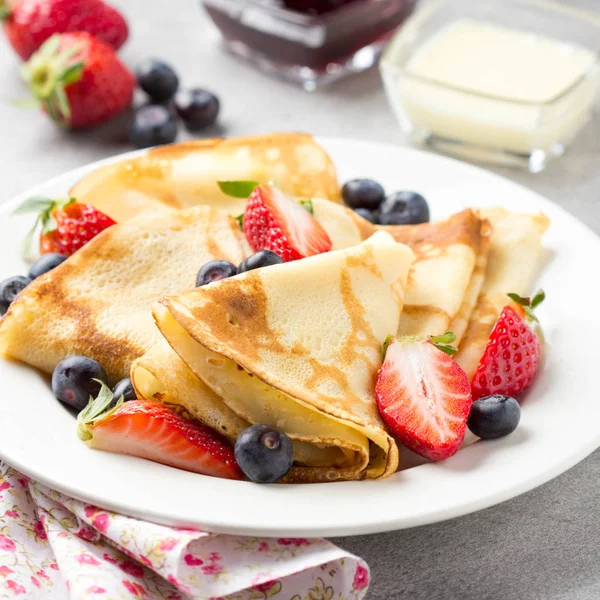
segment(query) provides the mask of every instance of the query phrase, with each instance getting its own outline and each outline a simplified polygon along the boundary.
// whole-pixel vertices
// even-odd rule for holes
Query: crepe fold
[[[156,147],[130,158],[101,167],[88,174],[71,189],[70,195],[82,202],[88,203],[120,222],[143,212],[160,212],[203,204],[207,204],[236,216],[244,211],[246,199],[232,198],[221,191],[217,182],[231,180],[250,180],[265,183],[272,180],[285,192],[298,197],[322,197],[339,203],[340,193],[334,165],[324,148],[317,143],[311,135],[299,133],[276,133],[226,139],[207,139]]]
[[[58,267],[36,279],[18,296],[0,322],[0,354],[20,360],[49,373],[68,355],[82,355],[95,359],[103,366],[112,382],[128,376],[133,360],[141,356],[162,338],[152,319],[151,305],[158,298],[193,288],[198,268],[208,261],[217,258],[239,263],[250,251],[236,221],[226,213],[205,205],[163,215],[141,216],[106,229]]]
[[[155,303],[153,310],[157,324],[167,341],[191,371],[244,423],[260,423],[279,427],[289,435],[294,444],[295,462],[286,482],[309,482],[386,477],[397,470],[398,450],[395,442],[387,433],[379,416],[374,395],[376,375],[381,363],[382,344],[387,336],[397,330],[404,299],[404,287],[413,256],[411,250],[384,233],[378,233],[362,244],[345,250],[335,251],[302,260],[247,272]],[[182,396],[177,401],[202,421],[204,417]],[[136,375],[140,360],[131,372],[139,387],[141,379]]]

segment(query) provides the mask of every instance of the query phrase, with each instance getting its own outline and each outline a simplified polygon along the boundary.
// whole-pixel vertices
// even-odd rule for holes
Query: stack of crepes
[[[291,437],[294,447],[294,465],[284,482],[321,482],[386,477],[398,470],[402,453],[380,419],[373,390],[387,335],[438,335],[450,330],[457,335],[458,362],[472,378],[497,316],[508,301],[507,292],[528,293],[537,271],[542,235],[549,223],[543,215],[512,214],[502,209],[466,210],[443,221],[422,225],[385,227],[372,225],[348,209],[327,200],[312,199],[314,215],[332,239],[333,251],[306,259],[259,269],[194,289],[197,269],[210,259],[225,259],[237,264],[252,253],[233,215],[206,205],[131,219],[107,229],[57,268],[34,281],[12,305],[0,324],[0,352],[49,372],[67,355],[80,354],[99,360],[113,382],[130,374],[139,398],[164,401],[219,432],[232,442],[248,425],[258,423],[279,427]]]

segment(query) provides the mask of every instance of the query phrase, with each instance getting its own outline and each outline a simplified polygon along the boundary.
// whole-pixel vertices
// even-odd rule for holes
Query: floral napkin
[[[41,485],[0,462],[0,598],[20,597],[24,600],[184,600],[189,599],[240,600],[357,600],[365,596],[369,582],[369,570],[365,562],[322,539],[260,538],[218,535],[157,525],[106,511],[71,498]]]

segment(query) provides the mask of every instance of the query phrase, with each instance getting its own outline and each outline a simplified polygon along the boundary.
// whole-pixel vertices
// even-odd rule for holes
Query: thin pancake
[[[549,225],[549,219],[544,214],[532,215],[512,213],[502,208],[480,210],[481,217],[488,220],[492,227],[487,269],[481,292],[464,337],[455,358],[471,379],[478,365],[488,340],[491,331],[503,307],[510,303],[507,293],[512,292],[524,295],[528,293],[535,277],[541,252],[541,237]]]
[[[233,198],[224,194],[217,185],[218,180],[252,180],[262,182],[274,180],[283,191],[298,197],[321,197],[340,202],[340,194],[334,165],[325,150],[309,134],[291,133],[277,133],[227,139],[207,139],[157,147],[135,157],[102,167],[87,175],[73,187],[70,193],[80,201],[91,204],[120,222],[141,213],[160,212],[202,204],[209,204],[236,216],[245,210],[246,199]]]
[[[32,282],[11,305],[9,310],[0,322],[0,353],[49,372],[68,355],[84,355],[100,361],[112,382],[128,376],[132,361],[142,355],[160,340],[160,334],[154,324],[150,308],[153,302],[163,295],[179,293],[194,287],[198,267],[214,258],[225,258],[237,264],[250,252],[236,221],[226,213],[203,206],[171,213],[165,216],[143,216],[109,228],[100,234],[58,267]]]
[[[363,244],[343,251],[335,251],[299,261],[248,272],[157,303],[154,308],[157,323],[166,338],[195,374],[211,387],[237,415],[247,421],[268,423],[281,427],[290,437],[330,451],[335,448],[334,464],[314,464],[324,457],[318,452],[309,459],[311,464],[297,464],[289,479],[296,481],[323,481],[387,476],[397,470],[398,458],[395,442],[385,431],[375,404],[374,383],[381,360],[381,345],[389,333],[396,330],[403,302],[403,288],[413,255],[406,246],[395,243],[390,236],[380,233]]]

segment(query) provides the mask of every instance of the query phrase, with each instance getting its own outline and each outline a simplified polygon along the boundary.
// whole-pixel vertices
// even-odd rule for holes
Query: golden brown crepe
[[[493,327],[503,307],[510,303],[507,293],[513,292],[522,295],[528,294],[538,271],[541,252],[541,237],[549,225],[549,219],[543,214],[532,215],[512,213],[502,208],[480,209],[481,217],[488,220],[492,226],[487,268],[482,288],[475,308],[471,316],[465,336],[455,357],[458,363],[471,379],[478,365]]]
[[[376,374],[381,362],[381,346],[387,335],[396,331],[403,302],[404,286],[413,255],[409,249],[384,233],[379,233],[361,245],[293,262],[247,272],[156,303],[153,311],[161,332],[191,370],[211,388],[235,414],[246,422],[270,424],[282,428],[295,442],[295,465],[288,476],[287,481],[323,481],[385,477],[396,471],[398,463],[397,446],[385,430],[378,413],[374,395]]]
[[[157,147],[146,151],[140,155],[99,168],[86,176],[71,189],[70,195],[82,202],[91,204],[120,222],[142,213],[160,212],[202,204],[208,204],[236,216],[245,210],[246,199],[233,198],[224,194],[217,185],[218,181],[234,180],[273,181],[285,192],[298,197],[320,197],[339,202],[340,194],[334,165],[325,150],[309,134],[295,133],[277,133],[227,139],[207,139]]]
[[[18,296],[0,322],[0,354],[17,359],[50,373],[59,362],[69,355],[83,355],[100,361],[112,382],[128,376],[132,361],[141,356],[162,338],[151,315],[151,305],[157,298],[194,288],[197,270],[210,259],[219,258],[239,263],[250,251],[236,221],[226,213],[205,205],[163,215],[142,216],[106,229],[58,267],[35,280]]]

